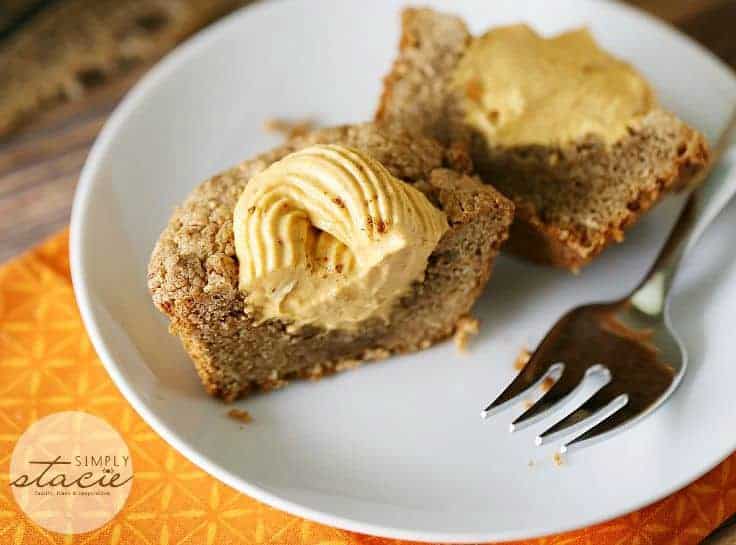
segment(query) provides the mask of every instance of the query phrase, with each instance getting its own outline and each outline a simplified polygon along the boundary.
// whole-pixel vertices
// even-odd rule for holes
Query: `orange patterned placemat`
[[[62,232],[32,251],[0,268],[0,544],[120,544],[141,545],[273,543],[300,544],[377,544],[395,542],[330,528],[277,511],[229,488],[188,462],[145,424],[114,386],[93,350],[78,313],[70,281],[68,261],[68,234]],[[102,417],[122,434],[129,447],[135,471],[132,491],[124,509],[110,522],[96,531],[72,537],[45,531],[26,518],[15,503],[9,485],[9,460],[17,439],[33,422],[50,413],[77,409]],[[523,543],[580,545],[635,544],[696,544],[736,510],[736,453],[712,471],[683,490],[643,510],[591,528]]]

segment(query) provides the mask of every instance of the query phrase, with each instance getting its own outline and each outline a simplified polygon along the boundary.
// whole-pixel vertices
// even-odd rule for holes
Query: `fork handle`
[[[736,149],[726,153],[736,132],[736,110],[734,110],[726,128],[713,151],[712,161],[700,175],[701,180],[709,175],[708,180],[692,191],[685,206],[662,249],[650,270],[629,298],[632,304],[644,313],[655,316],[664,312],[669,294],[682,259],[690,251],[707,228],[736,192],[736,177],[731,173],[728,165],[724,166],[719,159],[726,155],[724,162],[736,164]]]

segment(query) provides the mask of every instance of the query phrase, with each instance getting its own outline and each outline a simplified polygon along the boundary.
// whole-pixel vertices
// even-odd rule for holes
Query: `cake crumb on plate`
[[[316,128],[316,124],[312,119],[294,120],[292,121],[280,118],[270,118],[265,120],[263,127],[267,132],[274,132],[282,134],[286,139],[290,139],[296,137],[304,135]]]
[[[454,335],[454,341],[456,346],[460,352],[466,352],[468,347],[469,342],[472,337],[478,334],[480,325],[479,319],[467,315],[460,318],[457,323]]]
[[[251,423],[253,420],[252,416],[247,411],[239,409],[232,409],[226,414],[231,418],[240,422],[240,423],[247,424]]]

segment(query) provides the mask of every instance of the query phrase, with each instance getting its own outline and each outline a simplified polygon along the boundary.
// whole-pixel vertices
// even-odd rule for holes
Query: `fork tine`
[[[484,418],[491,416],[509,405],[514,403],[520,395],[524,394],[528,390],[540,385],[548,378],[553,381],[558,381],[562,375],[565,367],[563,363],[554,363],[551,365],[543,365],[532,356],[530,360],[522,369],[515,378],[500,395],[481,412],[481,416]]]
[[[644,380],[640,377],[634,381],[625,381],[617,380],[609,386],[621,395],[611,401],[611,405],[625,393],[626,403],[622,404],[597,424],[581,434],[575,437],[560,449],[563,453],[571,447],[579,448],[616,431],[624,430],[630,424],[655,410],[677,386],[683,376],[683,372],[666,376],[654,377],[658,379],[652,382],[652,377],[646,377],[650,380]],[[652,396],[656,393],[656,397]]]
[[[605,366],[598,364],[591,366],[582,372],[572,368],[570,372],[557,382],[531,407],[514,420],[511,425],[511,431],[517,431],[534,423],[558,410],[562,405],[562,401],[582,387],[584,378],[600,376],[604,383],[608,383],[611,377],[610,372]]]
[[[579,407],[564,418],[538,435],[536,442],[539,445],[552,441],[564,435],[569,435],[586,428],[596,421],[603,421],[628,403],[628,396],[615,388],[609,383],[597,392]]]
[[[621,410],[626,404],[624,404],[609,416],[591,428],[566,443],[561,447],[560,451],[564,452],[574,447],[576,448],[581,447],[587,442],[604,435],[617,429],[623,430],[626,422],[635,418],[641,414],[639,411],[633,411],[628,408]]]

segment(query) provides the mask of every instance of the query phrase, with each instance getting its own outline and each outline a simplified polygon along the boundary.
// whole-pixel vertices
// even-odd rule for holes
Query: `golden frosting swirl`
[[[627,127],[634,119],[647,113],[655,104],[653,92],[646,81],[633,67],[602,50],[585,28],[571,31],[546,39],[524,24],[493,29],[472,42],[453,74],[453,86],[462,96],[467,122],[482,133],[490,144],[511,146],[536,144],[543,145],[565,144],[593,134],[610,144],[626,134]]]
[[[407,292],[412,283],[423,278],[429,256],[448,227],[445,215],[431,204],[422,192],[394,177],[378,162],[355,149],[338,145],[316,145],[288,155],[251,179],[239,199],[234,211],[235,247],[240,269],[239,284],[248,304],[258,310],[264,319],[275,318],[301,325],[312,324],[331,329],[345,329],[371,317],[386,318],[397,299]]]

